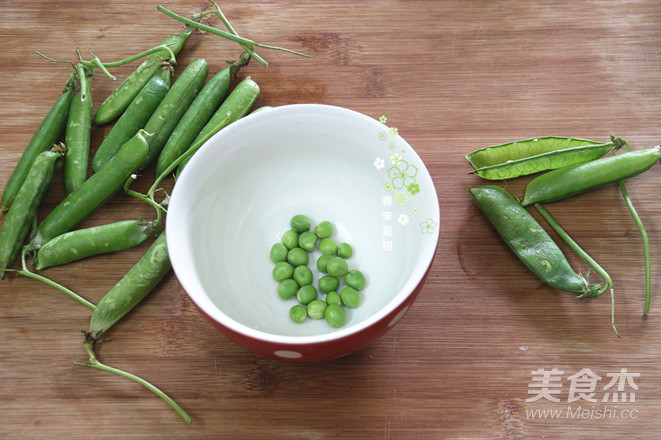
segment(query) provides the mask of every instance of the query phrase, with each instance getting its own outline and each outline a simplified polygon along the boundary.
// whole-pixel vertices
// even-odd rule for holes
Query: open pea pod
[[[474,169],[471,173],[476,174],[485,179],[492,180],[499,180],[513,178],[536,173],[542,171],[588,162],[599,158],[625,144],[618,138],[613,138],[609,141],[604,143],[584,139],[550,136],[511,142],[477,150],[465,156]]]

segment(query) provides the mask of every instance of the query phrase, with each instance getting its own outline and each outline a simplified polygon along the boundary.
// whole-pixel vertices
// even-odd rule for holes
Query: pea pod
[[[507,179],[586,162],[599,158],[612,151],[621,147],[624,143],[618,138],[613,138],[610,142],[600,143],[584,139],[557,137],[550,136],[511,142],[478,150],[467,155],[465,157],[474,168],[471,172],[485,179],[494,180]]]
[[[102,125],[108,123],[121,115],[149,80],[162,66],[162,58],[168,53],[164,50],[147,56],[143,62],[101,103],[93,119],[93,123],[97,125]],[[162,41],[161,45],[166,46],[176,55],[181,49],[188,38],[194,32],[194,27],[189,26],[183,32],[171,35]]]
[[[8,211],[20,188],[25,180],[31,166],[35,159],[41,152],[49,150],[60,138],[64,132],[71,103],[73,94],[72,88],[73,84],[72,80],[72,76],[66,86],[63,93],[56,101],[46,116],[43,120],[23,153],[9,179],[3,191],[1,201],[2,211]]]
[[[81,89],[72,99],[68,115],[65,136],[66,154],[64,160],[64,175],[65,189],[67,193],[71,193],[87,179],[89,160],[91,128],[91,123],[93,112],[93,103],[91,91],[91,81],[87,80],[80,80]],[[93,74],[86,69],[82,69],[81,75],[90,76]]]
[[[71,230],[109,199],[113,195],[120,190],[129,177],[136,171],[146,156],[148,149],[148,135],[141,130],[120,148],[116,155],[53,209],[39,225],[35,234],[30,243],[30,247],[33,251],[38,249],[45,243],[55,237]]]
[[[92,160],[92,167],[94,171],[98,171],[117,151],[121,146],[133,136],[138,130],[142,129],[156,109],[167,93],[170,87],[171,79],[171,70],[164,68],[155,74],[140,91],[127,108],[115,123],[102,142],[99,146]]]
[[[593,296],[602,291],[602,286],[598,284],[591,284],[581,275],[574,272],[566,258],[560,249],[550,236],[517,200],[505,190],[497,186],[490,185],[479,188],[470,188],[469,192],[477,205],[489,220],[506,243],[525,265],[535,273],[540,279],[553,288],[568,292],[578,293],[584,296]]]
[[[201,89],[208,75],[208,64],[205,59],[200,58],[190,63],[179,76],[145,125],[144,130],[152,135],[149,141],[149,151],[141,168],[145,168],[155,161],[180,120]]]
[[[92,317],[86,337],[86,341],[97,341],[100,337],[129,312],[149,294],[171,269],[170,261],[167,248],[165,232],[161,232],[146,252],[140,259],[111,290],[107,292],[97,305]]]
[[[93,256],[121,251],[140,245],[153,235],[156,226],[151,222],[140,220],[126,220],[87,228],[74,230],[57,236],[40,247],[36,256],[36,269],[40,270],[50,267],[69,263]]]
[[[156,175],[160,176],[170,164],[188,149],[196,137],[218,108],[228,92],[230,84],[230,70],[228,66],[212,77],[201,90],[182,117],[168,139],[158,157],[156,164]]]
[[[537,203],[551,202],[565,198],[627,178],[635,176],[650,168],[661,159],[661,145],[647,149],[627,152],[620,154],[599,159],[589,162],[553,170],[539,176],[530,181],[526,188],[522,205],[527,206]]]
[[[238,120],[248,114],[260,94],[260,87],[251,77],[247,77],[236,86],[196,137],[192,144],[193,146],[200,140],[209,135],[212,131],[217,129],[222,124],[227,125]],[[178,172],[182,172],[181,171],[192,155],[191,155],[181,162],[178,168]]]
[[[51,150],[41,153],[36,157],[29,170],[24,183],[19,190],[4,220],[0,233],[0,274],[4,279],[5,270],[14,263],[27,237],[29,231],[36,219],[38,208],[52,179],[55,163],[62,155],[61,149],[56,147]]]

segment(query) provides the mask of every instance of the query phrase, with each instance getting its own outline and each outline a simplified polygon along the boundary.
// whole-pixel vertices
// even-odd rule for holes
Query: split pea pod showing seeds
[[[67,193],[71,193],[87,179],[89,161],[91,128],[93,112],[93,103],[91,91],[91,82],[88,77],[88,80],[80,81],[81,89],[72,99],[68,115],[65,136],[66,154],[64,160],[64,175],[65,189]],[[83,68],[81,74],[91,78],[93,73]]]
[[[86,340],[94,342],[104,333],[127,314],[147,296],[167,274],[171,268],[167,247],[165,233],[161,232],[146,252],[140,259],[111,290],[107,292],[97,305],[92,315],[89,330],[86,335]]]
[[[46,116],[43,120],[23,153],[9,179],[3,191],[1,205],[3,211],[7,211],[10,207],[17,193],[24,182],[30,168],[35,159],[41,152],[48,151],[60,138],[64,132],[71,103],[73,94],[72,85],[70,80],[62,94],[53,105]]]
[[[144,169],[157,159],[168,139],[176,127],[178,123],[201,89],[208,75],[208,64],[205,59],[200,58],[190,63],[179,76],[145,125],[144,130],[152,135],[149,140],[149,151],[141,167]]]
[[[476,174],[485,179],[492,180],[507,179],[586,162],[599,158],[623,145],[621,139],[615,138],[608,142],[602,143],[583,139],[550,136],[511,142],[481,149],[465,156],[474,169],[471,173]]]
[[[120,190],[129,177],[136,171],[146,156],[149,147],[146,133],[141,130],[120,148],[116,155],[53,209],[39,225],[35,234],[30,243],[30,249],[36,250],[52,238],[71,230]]]
[[[137,69],[130,74],[100,105],[93,119],[93,123],[97,125],[102,125],[110,122],[120,116],[130,104],[139,92],[149,80],[162,66],[162,57],[168,55],[167,51],[162,51],[147,56]],[[171,35],[162,41],[161,45],[166,46],[176,55],[181,49],[188,38],[194,31],[194,27],[187,27],[183,32]]]
[[[142,129],[156,109],[167,93],[170,87],[171,81],[171,71],[165,68],[155,74],[140,91],[128,107],[118,119],[99,146],[93,158],[92,163],[93,170],[97,171],[116,153],[118,149],[141,129]]]
[[[125,250],[143,244],[155,231],[155,225],[151,222],[140,220],[126,220],[87,228],[74,230],[60,235],[50,240],[40,247],[36,255],[36,269],[40,270],[50,267],[69,263],[93,256]]]
[[[4,277],[5,269],[9,268],[15,261],[27,237],[29,231],[36,219],[38,208],[51,182],[56,161],[62,156],[62,152],[57,147],[52,150],[40,153],[36,158],[29,170],[24,183],[19,190],[11,207],[5,217],[0,233],[0,276]]]
[[[582,276],[574,272],[566,258],[560,249],[550,236],[517,200],[505,190],[497,186],[485,186],[480,188],[470,188],[469,191],[475,202],[489,220],[506,243],[525,265],[535,273],[540,279],[553,288],[568,292],[579,293],[589,297],[591,293],[601,291],[601,285],[591,284]]]
[[[522,205],[527,206],[537,203],[551,202],[565,198],[624,179],[635,176],[651,168],[655,163],[661,159],[661,145],[647,149],[627,152],[620,154],[599,159],[586,163],[553,170],[539,176],[530,181],[526,188]]]

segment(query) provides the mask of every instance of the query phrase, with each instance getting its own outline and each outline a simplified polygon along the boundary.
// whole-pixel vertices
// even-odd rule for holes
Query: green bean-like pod
[[[29,170],[24,183],[19,190],[4,220],[0,233],[0,276],[4,277],[5,272],[15,261],[36,218],[38,208],[53,177],[55,164],[62,155],[61,149],[57,147],[52,150],[40,153],[36,158]]]
[[[97,305],[92,315],[88,332],[86,334],[86,342],[95,341],[141,302],[160,282],[171,269],[171,265],[167,248],[165,232],[161,232],[138,262],[128,271],[120,281],[107,292]]]
[[[142,244],[156,232],[156,227],[153,222],[141,220],[127,220],[74,230],[60,235],[50,240],[40,247],[36,255],[36,269],[40,270],[50,267],[69,263],[97,255],[112,253],[132,248]]]
[[[71,193],[87,179],[89,161],[91,130],[93,111],[93,103],[90,80],[93,75],[91,69],[81,69],[79,74],[88,77],[80,80],[80,90],[72,99],[68,116],[64,142],[66,146],[66,154],[64,160],[64,179],[66,192]]]
[[[550,171],[539,176],[530,181],[526,188],[522,206],[528,206],[537,203],[545,203],[559,200],[640,174],[650,168],[661,159],[661,145],[647,149],[627,152],[620,154],[606,157],[582,164],[575,165]]]
[[[600,284],[590,284],[587,279],[573,270],[562,251],[548,234],[527,210],[510,194],[500,187],[490,185],[479,188],[470,188],[469,192],[477,205],[486,216],[506,243],[525,265],[547,284],[556,289],[588,296],[603,290]]]

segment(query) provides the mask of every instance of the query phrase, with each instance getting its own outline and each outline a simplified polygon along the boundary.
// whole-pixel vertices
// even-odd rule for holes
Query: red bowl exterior
[[[374,342],[392,328],[406,313],[423,287],[431,267],[431,263],[427,270],[419,283],[408,298],[394,310],[376,323],[360,331],[347,336],[329,341],[310,344],[288,344],[266,341],[244,335],[235,331],[211,318],[205,311],[198,307],[201,313],[230,340],[249,350],[264,356],[286,361],[297,362],[320,362],[346,356],[363,348]]]

